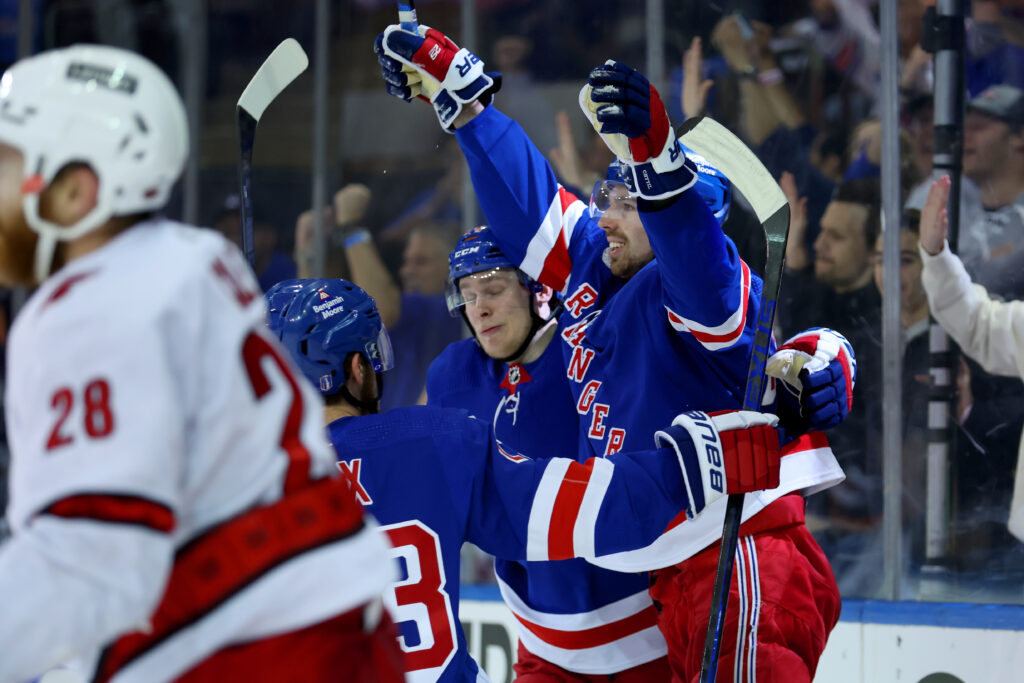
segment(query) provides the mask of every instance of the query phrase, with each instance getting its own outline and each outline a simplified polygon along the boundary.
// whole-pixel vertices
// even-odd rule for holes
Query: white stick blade
[[[782,206],[787,204],[787,200],[777,182],[752,151],[735,135],[725,127],[712,119],[705,117],[695,126],[680,137],[682,144],[704,157],[711,165],[719,169],[750,203],[762,224]]]
[[[309,61],[305,52],[294,38],[287,38],[278,45],[260,67],[243,92],[238,101],[238,107],[247,111],[257,122],[269,104],[296,78],[308,67]]]

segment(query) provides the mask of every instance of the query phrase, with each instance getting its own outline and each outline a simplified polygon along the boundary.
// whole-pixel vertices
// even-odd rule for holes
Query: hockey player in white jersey
[[[79,45],[18,61],[0,80],[0,276],[5,284],[39,286],[16,320],[10,337],[5,405],[12,458],[8,517],[14,535],[0,549],[0,683],[22,681],[77,657],[95,681],[402,681],[401,659],[391,622],[381,614],[379,597],[393,575],[385,539],[364,517],[352,491],[338,477],[320,424],[322,403],[264,327],[264,300],[240,253],[221,236],[157,217],[188,157],[188,132],[183,104],[170,81],[149,61],[123,49]]]

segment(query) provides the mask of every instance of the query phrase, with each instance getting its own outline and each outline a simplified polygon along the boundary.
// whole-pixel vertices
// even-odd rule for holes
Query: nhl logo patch
[[[332,378],[330,375],[322,375],[319,380],[319,386],[321,391],[327,391],[331,389],[333,385]]]
[[[524,384],[532,379],[523,367],[519,363],[514,363],[509,366],[505,377],[500,385],[503,388],[507,389],[510,395],[514,395],[518,386]]]

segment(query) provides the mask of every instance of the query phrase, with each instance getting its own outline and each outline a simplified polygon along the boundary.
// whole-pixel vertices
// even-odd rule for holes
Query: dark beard
[[[0,284],[7,286],[36,286],[34,274],[34,256],[38,235],[30,229],[22,212],[18,211],[16,217],[6,217],[0,221]]]
[[[364,375],[364,381],[360,387],[358,399],[367,405],[375,405],[379,407],[379,403],[380,397],[378,391],[378,381],[377,376],[369,362],[361,355],[360,360]]]

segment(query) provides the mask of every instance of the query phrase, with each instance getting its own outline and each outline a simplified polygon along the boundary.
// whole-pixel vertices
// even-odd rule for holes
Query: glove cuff
[[[430,100],[434,108],[441,126],[447,133],[454,133],[454,124],[465,105],[475,100],[485,107],[489,105],[495,93],[499,91],[502,83],[502,75],[498,72],[481,73],[476,79],[460,90],[450,90],[443,87],[436,92]]]
[[[726,493],[726,483],[722,444],[718,431],[708,414],[698,411],[691,411],[676,416],[670,427],[655,434],[655,442],[660,447],[671,445],[679,461],[691,505],[687,513],[693,516],[698,515],[703,509]]]
[[[703,475],[697,459],[691,450],[692,444],[690,437],[685,428],[673,425],[663,430],[656,431],[654,435],[656,447],[661,448],[671,448],[676,455],[683,478],[689,503],[686,508],[686,514],[692,520],[706,505],[703,486],[694,486],[698,482],[703,482]]]
[[[678,151],[679,163],[674,169],[661,172],[657,171],[658,165],[663,167],[671,163],[666,151],[656,158],[643,163],[632,163],[627,160],[622,160],[628,171],[625,175],[625,182],[631,195],[650,200],[665,199],[680,194],[694,186],[697,179],[696,170],[691,161],[686,158],[677,142],[673,141],[674,147]]]

